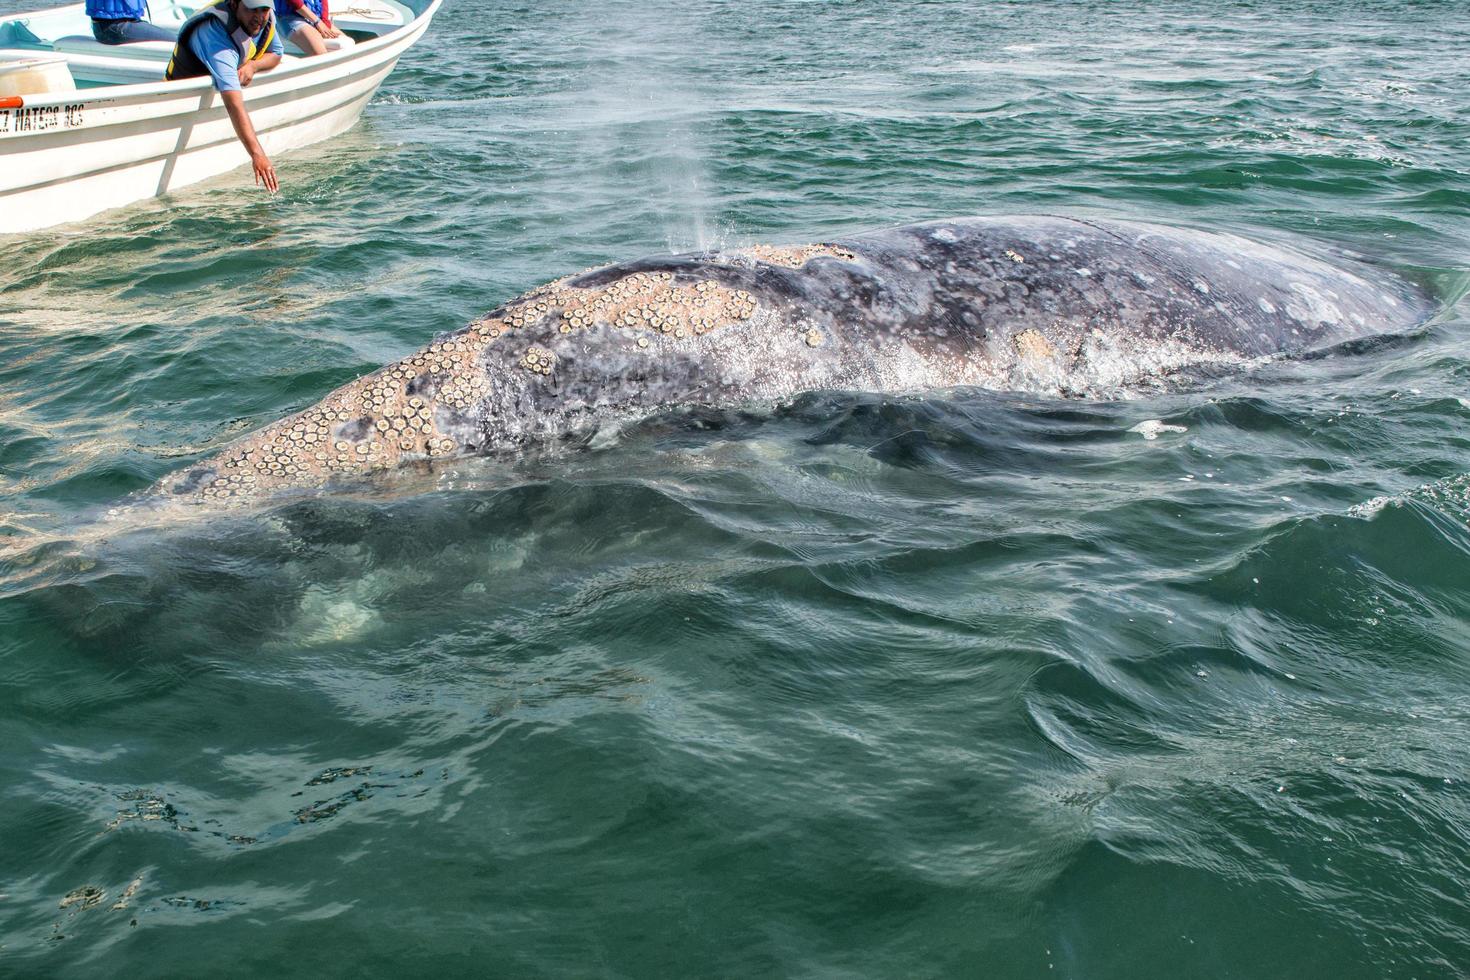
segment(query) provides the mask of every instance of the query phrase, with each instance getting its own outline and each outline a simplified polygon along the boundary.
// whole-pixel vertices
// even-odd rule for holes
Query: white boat
[[[24,232],[74,221],[139,200],[165,194],[250,163],[209,77],[169,82],[161,80],[173,46],[168,41],[109,46],[95,42],[82,4],[0,19],[0,233]],[[270,156],[326,139],[350,128],[401,55],[425,33],[442,0],[339,0],[331,6],[332,21],[348,38],[339,49],[308,59],[288,52],[277,69],[257,75],[244,91],[246,105],[262,146]],[[156,0],[153,23],[176,30],[198,7]]]

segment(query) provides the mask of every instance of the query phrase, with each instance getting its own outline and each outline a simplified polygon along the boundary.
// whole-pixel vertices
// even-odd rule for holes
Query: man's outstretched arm
[[[227,91],[220,93],[238,138],[250,156],[257,184],[263,184],[272,194],[280,188],[272,163],[260,144],[245,105],[242,91]]]

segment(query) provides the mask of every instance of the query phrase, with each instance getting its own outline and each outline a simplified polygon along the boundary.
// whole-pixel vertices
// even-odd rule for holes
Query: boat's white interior
[[[147,42],[123,45],[105,45],[95,40],[83,7],[79,4],[0,21],[0,64],[39,58],[64,58],[78,88],[160,81],[174,45],[169,42]],[[416,14],[399,0],[339,0],[329,8],[333,23],[344,32],[344,46],[391,32],[410,22]],[[156,25],[175,30],[202,5],[168,4],[162,0],[150,7],[151,20]],[[282,39],[288,58],[302,53],[286,38]]]

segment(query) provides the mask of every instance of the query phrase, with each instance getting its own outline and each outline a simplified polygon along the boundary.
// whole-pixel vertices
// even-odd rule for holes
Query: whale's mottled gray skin
[[[1242,362],[1262,355],[1309,350],[1368,335],[1405,330],[1427,317],[1428,301],[1416,288],[1389,273],[1345,259],[1331,263],[1231,236],[1131,223],[1047,217],[945,219],[813,245],[651,258],[569,277],[527,294],[393,365],[346,385],[314,407],[249,436],[156,488],[189,500],[244,497],[354,477],[414,459],[506,449],[676,407],[770,404],[814,388],[894,392],[960,385],[1103,394],[1146,376],[1194,364]]]

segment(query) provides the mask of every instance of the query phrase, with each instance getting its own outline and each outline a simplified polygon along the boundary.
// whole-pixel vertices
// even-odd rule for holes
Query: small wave
[[[1373,519],[1387,507],[1397,507],[1412,503],[1421,503],[1446,513],[1470,526],[1470,473],[1435,481],[1398,494],[1380,495],[1350,507],[1348,511],[1349,516],[1365,519]]]
[[[1212,149],[1238,152],[1245,148],[1272,154],[1366,160],[1388,163],[1395,166],[1415,166],[1415,161],[1400,150],[1383,142],[1375,134],[1329,134],[1298,128],[1273,131],[1247,129],[1217,137],[1208,144]]]

